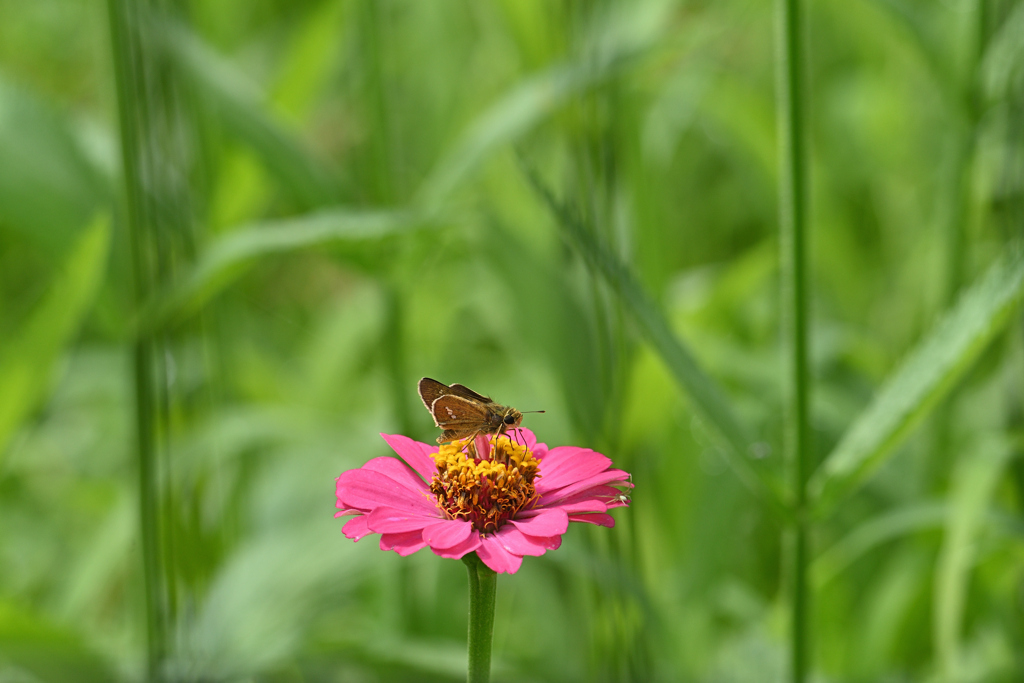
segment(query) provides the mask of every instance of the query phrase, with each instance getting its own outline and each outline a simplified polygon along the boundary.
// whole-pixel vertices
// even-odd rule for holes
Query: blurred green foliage
[[[0,0],[0,34],[0,682],[143,680],[148,672],[171,681],[449,681],[465,677],[466,579],[462,565],[422,552],[407,559],[343,539],[334,513],[333,477],[389,450],[376,434],[399,431],[427,441],[436,433],[414,390],[420,376],[463,382],[522,409],[547,409],[526,421],[546,443],[590,445],[633,473],[635,496],[613,530],[572,527],[561,548],[498,580],[495,681],[781,681],[786,679],[782,363],[776,201],[778,177],[772,4],[741,0],[624,2],[333,0],[273,1]],[[865,0],[810,3],[811,295],[814,448],[813,670],[820,681],[1018,681],[1024,679],[1024,259],[1024,3],[1019,0]]]

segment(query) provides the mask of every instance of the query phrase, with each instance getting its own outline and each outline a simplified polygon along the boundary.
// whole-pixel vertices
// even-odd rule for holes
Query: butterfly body
[[[446,385],[430,378],[422,378],[418,386],[421,399],[433,417],[436,425],[444,431],[437,441],[441,443],[475,436],[479,434],[503,434],[509,429],[518,427],[522,420],[522,413],[514,408],[497,404],[490,398],[477,393],[461,384]]]

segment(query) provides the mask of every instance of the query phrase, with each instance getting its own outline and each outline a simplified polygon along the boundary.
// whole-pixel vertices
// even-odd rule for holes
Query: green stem
[[[469,577],[468,677],[468,683],[487,683],[490,679],[490,669],[496,589],[496,573],[481,562],[475,553],[463,557],[463,561],[467,565]]]
[[[805,77],[803,52],[805,44],[803,16],[800,0],[779,0],[779,24],[778,57],[779,79],[778,113],[781,148],[780,203],[780,236],[783,288],[782,302],[786,316],[788,377],[786,444],[794,520],[786,546],[791,607],[791,672],[794,683],[806,682],[809,665],[810,597],[807,568],[810,552],[810,526],[807,520],[807,480],[812,466],[809,421],[808,304],[806,227],[808,193],[804,98]]]

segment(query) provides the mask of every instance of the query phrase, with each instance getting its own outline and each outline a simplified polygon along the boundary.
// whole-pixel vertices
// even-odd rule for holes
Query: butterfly
[[[490,398],[475,392],[461,384],[446,385],[436,380],[424,377],[419,381],[418,388],[420,398],[434,419],[436,426],[444,430],[437,442],[442,443],[483,434],[501,434],[520,425],[523,417],[522,413],[514,408],[497,404]]]

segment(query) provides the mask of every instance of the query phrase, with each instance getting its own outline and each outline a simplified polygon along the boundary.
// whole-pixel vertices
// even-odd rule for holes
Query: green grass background
[[[334,514],[333,477],[389,451],[379,431],[431,440],[437,433],[414,391],[421,375],[461,382],[519,408],[543,442],[592,446],[632,473],[636,492],[612,530],[573,525],[561,548],[498,580],[494,681],[790,681],[786,533],[793,494],[786,486],[786,319],[780,286],[775,5],[751,0],[681,1],[149,0],[0,0],[0,681],[451,681],[465,678],[466,578],[462,564],[421,552],[407,559],[344,538]],[[809,584],[811,681],[1024,681],[1024,259],[1024,3],[1017,0],[816,0],[806,5],[811,477]]]

